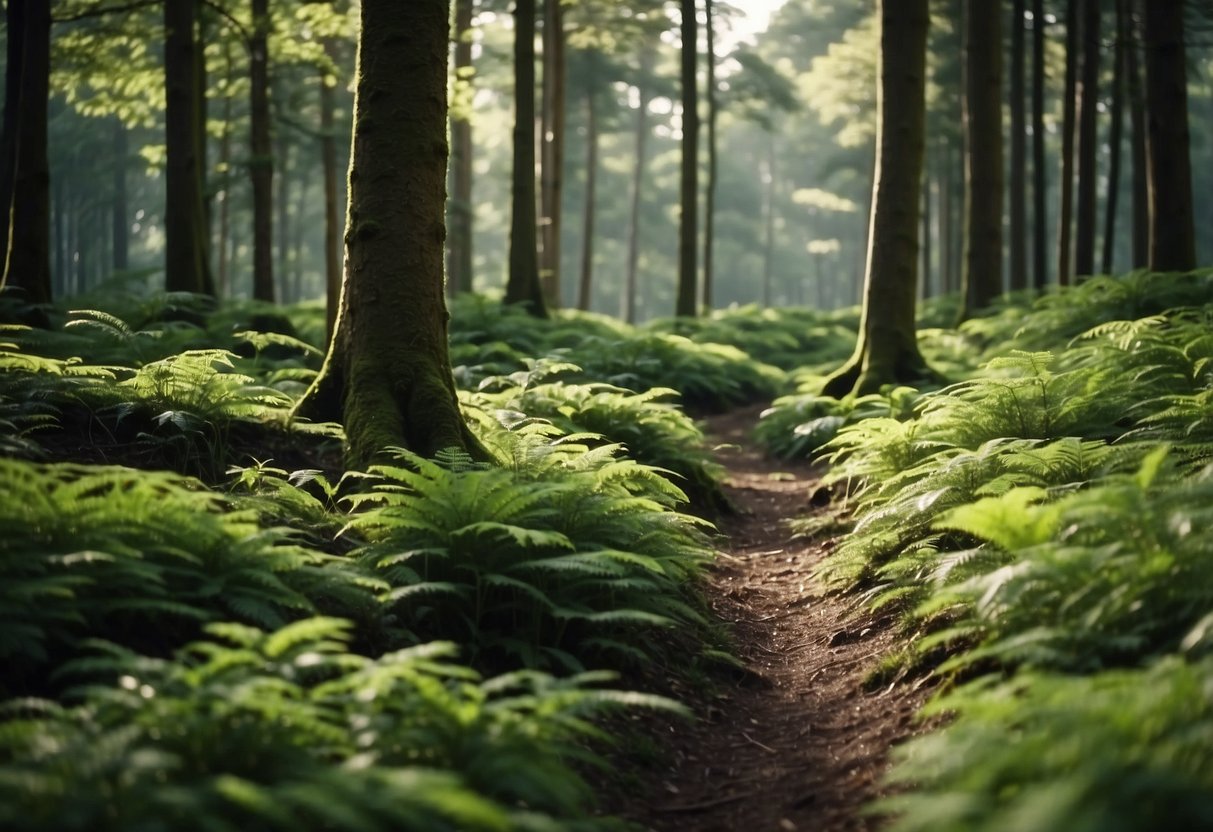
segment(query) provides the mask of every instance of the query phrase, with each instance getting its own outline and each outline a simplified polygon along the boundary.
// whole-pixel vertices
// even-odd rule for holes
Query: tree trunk
[[[1029,285],[1026,260],[1026,195],[1028,184],[1026,173],[1025,57],[1025,0],[1014,0],[1012,20],[1010,111],[1010,230],[1009,286],[1013,290],[1023,290]]]
[[[922,197],[921,239],[922,257],[921,273],[919,280],[919,297],[924,299],[932,295],[930,285],[932,270],[932,230],[933,226],[932,195],[933,180],[930,170],[930,165],[924,160],[924,169],[923,184],[921,189]]]
[[[954,290],[953,272],[954,270],[953,209],[952,199],[953,191],[953,176],[952,153],[946,137],[940,139],[937,153],[939,157],[940,175],[940,202],[937,221],[940,253],[939,288],[941,294],[947,294]]]
[[[631,197],[628,249],[622,316],[626,323],[633,324],[636,320],[636,303],[641,224],[640,225],[641,198],[646,160],[646,145],[649,131],[648,118],[649,93],[647,86],[648,77],[652,70],[655,57],[652,48],[645,46],[640,57],[640,73],[638,81],[638,102],[633,177]]]
[[[273,273],[273,155],[271,141],[269,101],[268,33],[270,26],[268,0],[252,0],[253,27],[249,42],[250,68],[250,159],[249,164],[253,206],[253,299],[271,303],[275,302],[275,290]]]
[[[5,43],[6,51],[5,94],[2,125],[0,129],[0,227],[7,230],[13,197],[13,182],[16,160],[16,128],[22,88],[21,77],[23,66],[23,58],[26,9],[29,0],[9,0],[5,9],[6,34]],[[0,275],[4,265],[0,264]]]
[[[223,127],[219,143],[219,153],[218,168],[221,177],[220,185],[222,197],[219,203],[216,254],[218,259],[217,272],[217,286],[219,297],[223,298],[230,297],[230,258],[228,248],[232,192],[232,150],[231,146],[232,120],[232,103],[231,88],[234,78],[230,43],[224,43],[224,54],[228,87],[225,91],[222,111]]]
[[[324,198],[324,264],[326,308],[326,338],[331,342],[336,323],[341,290],[342,272],[338,202],[336,132],[334,120],[336,78],[330,78],[326,72],[321,79],[320,95],[321,155]],[[332,58],[332,45],[330,41],[326,46],[326,50]]]
[[[1096,197],[1098,173],[1097,166],[1097,133],[1096,128],[1100,50],[1100,0],[1082,0],[1082,38],[1080,83],[1077,90],[1078,110],[1077,201],[1075,243],[1075,276],[1090,276],[1094,271],[1095,233],[1097,212]]]
[[[594,246],[594,237],[599,141],[599,129],[594,87],[592,80],[587,87],[585,99],[586,113],[586,128],[585,189],[583,217],[582,253],[577,308],[585,312],[591,308]]]
[[[708,164],[704,210],[703,281],[702,299],[704,308],[709,314],[714,307],[713,276],[714,221],[715,213],[715,195],[718,166],[717,151],[717,88],[715,43],[713,15],[715,0],[705,0],[707,48],[707,136]]]
[[[1128,14],[1131,35],[1128,50],[1127,82],[1132,138],[1132,268],[1138,269],[1147,267],[1149,256],[1149,206],[1146,142],[1146,119],[1142,77],[1137,36],[1140,30],[1135,20],[1138,3],[1134,0],[1129,0]]]
[[[165,56],[166,105],[165,114],[166,153],[165,246],[166,290],[214,294],[208,267],[200,151],[197,126],[201,111],[195,79],[197,64],[195,53],[198,48],[194,30],[197,13],[197,0],[164,0],[166,37]]]
[[[767,137],[768,141],[765,178],[764,232],[762,293],[761,298],[763,308],[769,308],[772,302],[775,238],[775,216],[776,160],[774,131],[769,131]]]
[[[1183,0],[1151,0],[1145,4],[1143,33],[1145,46],[1148,180],[1149,208],[1149,269],[1156,271],[1188,271],[1196,267],[1191,165],[1190,160]]]
[[[696,315],[697,276],[698,131],[699,125],[697,84],[697,25],[695,0],[680,0],[681,18],[681,69],[682,127],[680,191],[679,266],[675,315],[692,317]]]
[[[1101,265],[1101,272],[1110,275],[1113,271],[1116,223],[1119,200],[1121,159],[1123,136],[1124,89],[1128,42],[1128,10],[1126,0],[1116,0],[1116,34],[1111,102],[1111,121],[1109,131],[1109,156],[1108,179]]]
[[[278,130],[276,138],[275,168],[277,183],[277,226],[275,230],[277,239],[277,259],[276,272],[279,276],[278,296],[284,304],[296,301],[289,291],[289,283],[291,244],[289,200],[290,188],[290,145],[283,130]],[[302,205],[301,200],[296,203]]]
[[[962,279],[964,303],[961,316],[967,316],[989,305],[1001,291],[1003,173],[1001,99],[1001,21],[999,7],[984,0],[965,0],[965,83],[962,118],[966,137],[964,258]]]
[[[50,265],[50,176],[48,156],[48,119],[51,17],[49,0],[26,0],[19,11],[22,28],[8,32],[10,38],[22,37],[20,80],[20,93],[15,103],[16,113],[13,138],[14,150],[11,205],[8,214],[6,256],[0,286],[22,287],[29,302],[50,303],[52,296]],[[19,1],[10,0],[10,7]]]
[[[447,160],[447,106],[448,0],[362,0],[346,244],[348,259],[337,328],[320,375],[297,408],[297,414],[317,420],[344,420],[349,465],[362,468],[395,445],[429,456],[448,448],[480,452],[461,415],[450,369],[443,284],[445,175]]]
[[[448,239],[448,262],[447,295],[473,291],[473,233],[474,209],[472,192],[473,182],[473,143],[470,117],[471,87],[474,72],[472,58],[472,24],[475,8],[475,0],[455,0],[454,60],[455,74],[461,93],[463,104],[460,112],[453,113],[450,126],[451,146],[450,178],[451,182],[451,198],[448,205],[450,228]]]
[[[115,271],[125,271],[129,264],[129,229],[126,180],[127,176],[128,139],[127,128],[121,121],[116,119],[113,124],[112,150],[113,154],[111,223],[112,245],[112,266]]]
[[[515,116],[513,132],[512,215],[509,242],[509,270],[503,302],[525,304],[528,311],[536,317],[546,318],[548,313],[540,281],[537,251],[535,185],[535,69],[534,64],[535,0],[517,0],[515,7],[514,77],[515,81]]]
[[[917,347],[915,318],[918,254],[919,197],[925,139],[925,59],[929,0],[880,0],[881,30],[880,70],[878,89],[877,151],[861,322],[856,351],[850,360],[827,380],[822,393],[838,397],[851,392],[871,393],[888,383],[913,383],[931,375]]]
[[[1033,19],[1032,113],[1034,202],[1033,217],[1033,285],[1036,290],[1043,291],[1049,280],[1047,256],[1048,249],[1047,236],[1048,223],[1047,200],[1048,187],[1045,152],[1044,102],[1045,92],[1044,32],[1045,26],[1043,0],[1033,0],[1032,11]]]
[[[1063,101],[1062,149],[1060,192],[1059,227],[1057,256],[1058,260],[1057,277],[1058,284],[1063,286],[1071,284],[1071,234],[1072,228],[1076,105],[1075,96],[1077,71],[1079,6],[1084,0],[1067,0],[1066,24],[1065,73]]]
[[[562,305],[561,276],[561,225],[566,109],[565,100],[566,70],[563,4],[560,0],[545,0],[543,38],[544,49],[543,62],[544,69],[543,82],[544,99],[543,118],[545,126],[541,140],[541,207],[543,218],[541,225],[542,257],[540,267],[541,280],[549,307],[558,308]]]

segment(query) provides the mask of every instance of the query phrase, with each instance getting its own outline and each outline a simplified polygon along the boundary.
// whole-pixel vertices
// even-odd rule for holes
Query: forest
[[[892,832],[1132,832],[1213,827],[1213,4],[1188,0],[5,0],[0,192],[5,228],[0,298],[0,829],[27,832],[888,830]]]

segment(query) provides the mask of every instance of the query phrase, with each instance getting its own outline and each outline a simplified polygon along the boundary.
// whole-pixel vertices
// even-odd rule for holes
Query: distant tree
[[[450,131],[451,145],[450,182],[451,199],[448,204],[447,285],[448,294],[473,291],[473,232],[474,210],[472,200],[473,176],[473,143],[471,117],[471,94],[474,75],[472,29],[476,0],[455,0],[454,58],[455,86],[459,107],[452,105]]]
[[[705,23],[707,39],[706,48],[707,78],[706,92],[707,114],[706,137],[708,156],[707,178],[705,186],[702,303],[704,309],[710,313],[714,303],[713,293],[715,197],[718,172],[718,138],[717,134],[718,116],[718,89],[715,42],[715,14],[716,0],[705,0],[706,19]]]
[[[1011,31],[1010,110],[1010,168],[1009,175],[1010,217],[1009,240],[1010,246],[1009,283],[1011,289],[1023,289],[1029,284],[1026,261],[1026,198],[1028,187],[1026,172],[1026,132],[1025,92],[1026,76],[1025,0],[1014,0],[1012,6]]]
[[[1149,181],[1149,269],[1161,271],[1188,271],[1196,266],[1185,47],[1184,42],[1184,0],[1149,0],[1144,6],[1143,32],[1145,51],[1148,173]]]
[[[650,129],[648,118],[650,95],[649,86],[655,55],[652,48],[646,44],[640,55],[640,69],[637,80],[638,102],[636,119],[634,153],[630,203],[627,258],[624,290],[621,301],[621,316],[628,324],[635,323],[636,313],[637,281],[641,231],[640,216],[646,164],[646,150]]]
[[[362,0],[346,244],[348,259],[337,326],[322,371],[295,410],[298,415],[317,420],[344,422],[349,465],[363,467],[391,446],[403,446],[428,456],[446,448],[478,450],[458,406],[449,360],[443,281],[445,176],[447,160],[447,68],[450,0]]]
[[[166,290],[214,294],[208,263],[208,239],[203,198],[202,161],[199,124],[202,114],[197,78],[198,69],[196,28],[198,0],[164,0],[164,22],[166,31],[164,64],[166,95],[165,124],[166,149],[165,208],[164,210]]]
[[[1048,218],[1047,203],[1048,179],[1046,167],[1044,106],[1045,90],[1045,21],[1043,0],[1032,0],[1032,142],[1033,178],[1033,287],[1042,291],[1048,283],[1048,245],[1047,240]]]
[[[692,317],[696,315],[698,277],[697,272],[698,208],[698,135],[699,127],[697,74],[698,42],[695,0],[680,0],[681,22],[681,108],[682,150],[680,189],[679,264],[675,314],[679,316]]]
[[[516,0],[514,12],[515,29],[514,48],[515,113],[513,131],[513,160],[511,210],[509,241],[508,274],[504,297],[505,303],[522,303],[536,317],[546,318],[548,314],[539,274],[535,189],[535,68],[534,64],[535,0]]]
[[[1125,79],[1128,60],[1129,34],[1128,6],[1125,0],[1116,0],[1115,15],[1115,35],[1112,88],[1110,98],[1111,120],[1109,127],[1108,146],[1109,157],[1101,265],[1101,273],[1112,274],[1116,224],[1119,202],[1124,110],[1125,106]]]
[[[964,261],[962,275],[963,315],[968,315],[989,304],[1002,290],[1003,165],[1001,95],[1002,84],[1001,59],[1001,11],[998,4],[982,0],[964,0],[965,45],[963,119],[966,140]]]
[[[1099,176],[1097,165],[1097,109],[1100,62],[1100,0],[1081,0],[1081,42],[1079,82],[1076,92],[1078,103],[1077,199],[1075,219],[1075,275],[1088,276],[1094,273],[1097,181]]]
[[[1074,165],[1074,155],[1076,112],[1077,61],[1079,42],[1079,11],[1083,0],[1066,0],[1065,72],[1062,105],[1063,110],[1059,216],[1058,221],[1057,282],[1061,285],[1069,285],[1073,277],[1071,272]]]
[[[540,277],[548,307],[558,308],[563,304],[560,273],[564,152],[565,142],[567,69],[564,6],[562,0],[544,0],[542,40],[543,60],[541,123],[540,194],[541,217],[540,230]]]
[[[250,151],[249,167],[253,200],[253,299],[271,303],[275,302],[275,290],[273,260],[273,195],[274,157],[271,141],[269,90],[269,57],[268,36],[270,29],[270,18],[268,0],[251,0],[252,25],[248,40],[250,76]],[[285,234],[285,229],[279,229],[280,234]]]
[[[877,150],[861,320],[856,349],[851,358],[827,380],[822,392],[837,398],[852,392],[868,394],[889,383],[914,383],[932,375],[917,347],[915,317],[918,274],[918,233],[921,180],[925,140],[925,108],[926,43],[929,19],[928,0],[880,0],[881,39],[878,90]]]
[[[50,248],[50,175],[47,151],[51,17],[49,0],[10,0],[6,9],[9,64],[6,68],[6,90],[2,165],[4,169],[0,190],[3,207],[5,242],[0,286],[21,287],[30,302],[45,303],[51,301]]]
[[[1131,132],[1132,242],[1131,264],[1134,269],[1147,267],[1149,258],[1149,198],[1146,143],[1146,120],[1142,70],[1138,43],[1140,32],[1136,10],[1139,6],[1138,0],[1126,0],[1127,25],[1129,29],[1129,47],[1126,51],[1126,80]]]

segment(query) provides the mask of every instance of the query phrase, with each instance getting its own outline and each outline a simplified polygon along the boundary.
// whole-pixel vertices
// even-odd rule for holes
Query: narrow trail
[[[825,594],[811,573],[833,542],[793,540],[785,521],[809,513],[809,499],[819,476],[809,464],[766,459],[748,436],[761,409],[750,408],[707,420],[710,440],[729,444],[717,454],[728,470],[727,491],[741,511],[718,524],[727,537],[711,575],[709,597],[717,616],[733,625],[738,653],[748,670],[740,679],[721,683],[712,700],[698,703],[699,719],[694,725],[677,727],[661,740],[672,762],[656,775],[649,794],[625,814],[658,832],[692,830],[763,832],[767,830],[870,830],[880,828],[879,819],[859,813],[863,804],[880,793],[879,781],[887,769],[890,745],[914,732],[913,717],[927,693],[910,682],[868,691],[863,682],[894,642],[890,621],[856,613],[853,600]]]

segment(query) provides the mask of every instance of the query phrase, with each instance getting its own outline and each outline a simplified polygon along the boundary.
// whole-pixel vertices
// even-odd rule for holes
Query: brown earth
[[[890,746],[916,731],[914,715],[928,694],[921,682],[907,680],[871,689],[867,682],[874,668],[894,645],[893,622],[864,612],[853,597],[825,592],[812,573],[834,541],[794,539],[786,521],[809,514],[819,475],[808,463],[771,460],[763,456],[748,436],[761,408],[750,408],[707,420],[710,440],[728,444],[717,452],[727,471],[727,492],[740,511],[718,523],[727,536],[710,575],[708,594],[715,613],[733,628],[737,652],[746,669],[691,702],[699,717],[693,724],[667,725],[658,741],[668,763],[645,776],[649,793],[629,799],[619,813],[657,832],[696,830],[763,832],[770,830],[872,830],[882,826],[879,818],[863,813],[864,804],[883,793],[880,780],[887,770]]]

